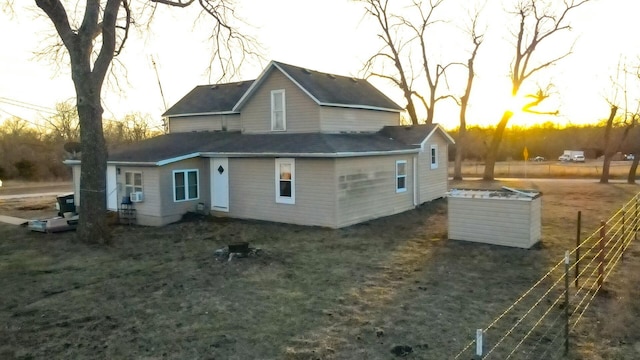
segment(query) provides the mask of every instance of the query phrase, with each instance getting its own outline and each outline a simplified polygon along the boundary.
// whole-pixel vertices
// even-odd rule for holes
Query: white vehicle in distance
[[[560,161],[565,162],[567,161],[571,161],[571,159],[570,155],[566,154],[561,155],[558,159]]]
[[[585,158],[584,155],[575,155],[573,159],[573,161],[578,162],[585,162]]]

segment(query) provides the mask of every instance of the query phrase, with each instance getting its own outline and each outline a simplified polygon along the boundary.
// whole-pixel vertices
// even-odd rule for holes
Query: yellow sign
[[[528,150],[526,146],[524,148],[523,155],[525,162],[529,157]]]

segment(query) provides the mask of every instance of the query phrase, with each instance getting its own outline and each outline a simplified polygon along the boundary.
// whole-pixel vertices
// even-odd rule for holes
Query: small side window
[[[433,144],[435,145],[431,145],[430,150],[430,168],[433,169],[437,169],[438,167],[438,149],[437,145]]]
[[[295,159],[284,159],[276,159],[275,166],[275,176],[276,182],[275,186],[276,194],[276,203],[295,204]]]
[[[397,193],[401,192],[405,192],[407,189],[406,179],[407,171],[407,161],[403,160],[399,160],[397,161],[396,162],[396,191]]]

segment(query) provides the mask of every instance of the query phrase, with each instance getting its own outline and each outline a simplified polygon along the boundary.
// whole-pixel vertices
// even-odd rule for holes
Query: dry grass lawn
[[[74,233],[46,234],[30,232],[24,229],[0,223],[0,359],[22,359],[390,359],[395,345],[409,345],[413,350],[408,359],[450,359],[472,339],[475,329],[487,325],[563,256],[564,251],[575,246],[575,220],[577,211],[582,209],[584,233],[591,231],[639,190],[635,185],[618,184],[602,185],[587,181],[559,181],[527,180],[503,184],[515,187],[540,189],[543,193],[543,239],[540,247],[526,250],[447,240],[446,200],[437,200],[409,212],[338,230],[259,222],[215,219],[193,216],[187,221],[160,228],[114,226],[114,246],[107,248],[87,246],[74,240]],[[580,328],[572,334],[571,359],[631,359],[640,357],[640,327],[636,320],[640,313],[640,247],[636,243],[607,286],[607,296],[598,296]],[[50,213],[51,198],[21,202],[0,202],[0,214],[35,217]],[[246,241],[262,250],[257,256],[228,260],[214,256],[215,250],[237,241]],[[449,187],[492,188],[504,185],[496,182],[452,182]]]

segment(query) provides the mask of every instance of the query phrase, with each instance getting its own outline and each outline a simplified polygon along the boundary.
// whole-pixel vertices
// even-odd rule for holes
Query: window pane
[[[280,110],[279,112],[274,112],[274,130],[284,130],[284,127],[283,114]]]
[[[190,199],[194,199],[198,197],[198,189],[197,176],[197,172],[193,171],[192,171],[188,173],[188,188],[189,186],[188,192],[189,196],[187,197]]]
[[[280,179],[283,180],[291,180],[291,164],[280,164]]]
[[[280,181],[280,192],[279,196],[284,197],[291,197],[291,181]]]
[[[185,188],[184,177],[184,173],[180,172],[178,172],[174,174],[175,189],[176,199],[174,200],[184,200],[185,198]]]
[[[142,186],[142,174],[140,173],[134,173],[134,185],[138,186]]]
[[[282,111],[283,109],[283,94],[279,92],[277,93],[273,93],[273,110],[276,111]]]
[[[398,177],[397,180],[397,189],[405,189],[406,187],[405,182],[406,178],[404,177]]]
[[[397,174],[400,175],[406,175],[406,163],[402,162],[398,163],[397,164]]]
[[[125,184],[128,185],[132,185],[133,183],[131,177],[132,177],[132,173],[130,172],[126,172],[125,175]]]

